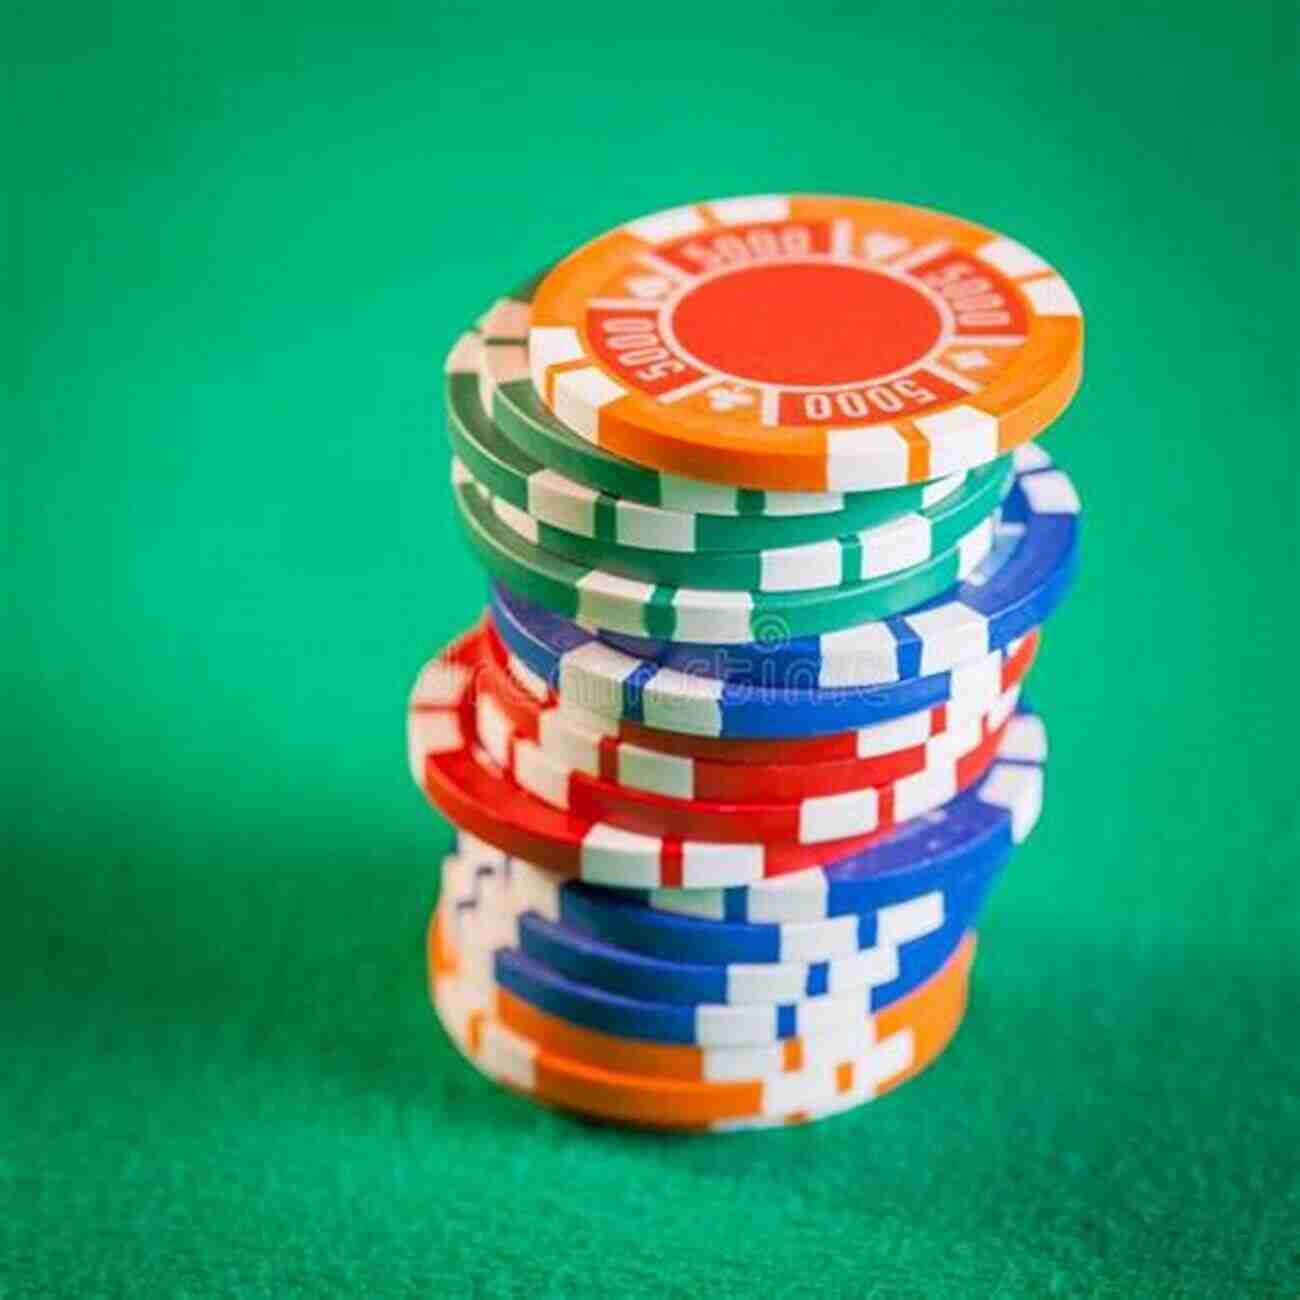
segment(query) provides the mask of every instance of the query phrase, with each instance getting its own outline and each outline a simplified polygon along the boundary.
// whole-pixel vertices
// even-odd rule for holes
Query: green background
[[[1282,5],[604,7],[256,6],[24,6],[7,43],[16,56],[10,164],[17,397],[7,427],[17,585],[4,663],[13,683],[0,947],[0,1295],[788,1296],[1265,1295],[1296,1284],[1300,1118],[1295,712],[1296,439],[1292,14]],[[612,223],[694,197],[798,189],[887,195],[956,211],[1025,240],[1066,272],[1090,326],[1085,390],[1048,440],[1087,505],[1084,578],[1048,633],[1033,689],[1053,737],[1046,815],[988,914],[971,1018],[941,1066],[878,1106],[810,1130],[687,1142],[585,1128],[497,1091],[454,1057],[425,1004],[420,941],[448,834],[411,787],[402,752],[404,693],[420,662],[475,617],[485,589],[452,520],[436,395],[443,352],[497,292]]]

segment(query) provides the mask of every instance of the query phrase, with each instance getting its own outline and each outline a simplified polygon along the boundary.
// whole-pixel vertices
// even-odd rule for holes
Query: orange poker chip
[[[891,488],[973,468],[1036,436],[1065,410],[1081,380],[1083,328],[1080,306],[1066,282],[1041,258],[1017,242],[950,215],[891,202],[831,196],[752,196],[685,206],[632,221],[577,250],[544,277],[533,300],[528,358],[533,381],[549,410],[582,437],[628,460],[689,477],[751,488],[823,492]]]

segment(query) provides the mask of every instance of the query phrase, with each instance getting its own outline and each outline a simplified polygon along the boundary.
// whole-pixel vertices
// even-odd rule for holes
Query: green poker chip
[[[542,548],[582,565],[655,584],[770,592],[810,590],[841,586],[887,576],[924,562],[954,546],[995,511],[1013,481],[1009,456],[973,471],[963,488],[940,504],[867,529],[814,542],[754,550],[683,553],[622,546],[600,538],[585,537],[539,521],[531,532]]]
[[[614,553],[647,551],[646,564],[667,552],[687,557],[706,552],[747,552],[823,541],[917,514],[952,499],[968,480],[965,472],[905,489],[859,495],[846,509],[818,514],[721,515],[665,509],[610,495],[569,479],[527,454],[501,432],[482,406],[480,376],[484,347],[480,336],[470,333],[460,338],[446,362],[445,399],[448,430],[453,449],[478,481],[548,527],[566,535],[547,547],[577,559],[593,558],[594,552],[571,549],[573,539]],[[638,558],[635,554],[616,567],[629,571]],[[682,581],[665,572],[664,581]]]
[[[832,632],[896,615],[935,597],[969,575],[990,552],[994,528],[992,514],[947,551],[890,576],[817,591],[775,592],[732,591],[654,585],[579,564],[541,548],[534,518],[477,482],[460,460],[454,460],[452,482],[459,515],[468,538],[488,571],[507,587],[584,626],[631,635],[695,643],[740,644]]]

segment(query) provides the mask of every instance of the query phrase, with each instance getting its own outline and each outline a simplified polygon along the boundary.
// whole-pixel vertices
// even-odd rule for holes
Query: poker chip
[[[794,516],[852,514],[857,528],[881,522],[932,503],[963,471],[927,476],[928,482],[862,492],[790,492],[781,484],[774,490],[737,489],[715,480],[667,473],[606,452],[558,420],[541,401],[531,377],[528,344],[532,297],[539,277],[535,277],[514,294],[497,301],[478,323],[482,345],[479,355],[480,404],[496,428],[521,451],[554,472],[625,501],[688,514],[750,521],[756,530],[768,521],[780,523]],[[773,544],[769,534],[755,531],[757,544]]]
[[[905,691],[860,688],[856,695],[838,697],[845,708],[885,719],[841,733],[750,740],[669,731],[590,711],[553,692],[546,681],[505,646],[494,618],[485,625],[487,658],[482,680],[521,727],[536,726],[540,742],[575,735],[602,737],[598,764],[607,778],[637,784],[621,775],[626,755],[629,776],[640,773],[640,764],[654,765],[656,771],[643,777],[669,785],[677,792],[695,788],[695,770],[662,763],[665,757],[747,768],[766,767],[785,773],[798,772],[797,782],[817,780],[824,765],[898,764],[950,731],[973,726],[1024,680],[1037,654],[1038,631],[959,670],[906,684]],[[916,702],[922,706],[904,714],[896,711]],[[718,776],[719,781],[744,780],[744,776]],[[575,736],[570,745],[586,744]],[[574,763],[591,765],[590,757]]]
[[[597,567],[616,576],[657,585],[762,592],[812,591],[845,586],[888,576],[931,559],[957,545],[993,513],[1010,482],[1009,457],[970,473],[965,487],[926,511],[909,513],[887,523],[801,545],[773,546],[765,549],[684,554],[669,550],[627,547],[605,539],[594,540],[556,528],[513,506],[500,514],[503,522],[530,542],[585,568]]]
[[[474,944],[514,953],[594,992],[599,1010],[603,994],[687,1006],[792,1006],[865,992],[874,1011],[908,994],[941,966],[976,920],[997,868],[977,869],[938,895],[939,906],[909,900],[910,908],[895,907],[896,927],[878,927],[876,944],[821,962],[717,963],[671,960],[645,954],[590,936],[560,920],[550,920],[536,909],[536,892],[549,893],[543,884],[528,880],[528,864],[453,855],[443,863],[442,901],[463,949],[471,943],[463,935],[470,930]],[[501,958],[511,969],[496,971],[497,981],[511,988],[514,978],[529,986],[530,972],[510,965],[514,958]]]
[[[929,559],[885,577],[812,591],[750,592],[657,586],[577,564],[540,548],[534,520],[476,482],[460,461],[452,462],[452,488],[464,532],[489,572],[511,589],[582,624],[635,635],[732,644],[751,642],[778,626],[785,635],[805,635],[840,629],[864,620],[884,618],[924,602],[966,578],[989,554],[994,536],[993,520],[987,517],[949,549]]]
[[[798,1068],[723,1080],[617,1070],[564,1053],[546,1041],[549,1028],[581,1049],[598,1036],[589,1032],[580,1037],[556,1018],[535,1014],[527,1021],[538,1037],[521,1032],[502,1013],[512,1010],[509,992],[463,977],[459,954],[449,952],[436,925],[431,940],[431,986],[440,1020],[459,1049],[490,1078],[551,1105],[625,1123],[685,1130],[797,1122],[853,1106],[888,1091],[932,1062],[952,1038],[964,1012],[973,940],[964,945],[912,1002],[900,1002],[858,1031],[865,1047],[846,1042],[838,1059],[820,1059],[817,1054]],[[708,1050],[630,1042],[624,1050],[632,1067],[651,1052],[656,1065],[674,1053],[700,1055]]]
[[[533,298],[527,350],[533,382],[546,407],[584,440],[634,462],[719,483],[812,491],[876,489],[926,480],[985,463],[1038,434],[1067,407],[1081,380],[1082,316],[1066,281],[1023,245],[955,217],[894,203],[842,197],[762,196],[717,201],[660,212],[625,224],[571,254],[541,279]]]
[[[499,603],[494,600],[488,642],[500,639],[508,648],[508,670],[513,681],[544,692],[539,698],[553,698],[565,714],[645,748],[666,754],[739,763],[809,763],[837,759],[875,757],[927,741],[948,730],[975,721],[995,707],[999,698],[1023,679],[1037,652],[1035,634],[958,669],[890,687],[789,690],[726,684],[694,699],[680,691],[675,670],[652,670],[611,683],[603,670],[608,660],[603,645],[595,653],[566,657],[552,676],[559,688],[554,692],[522,657],[535,647]],[[556,661],[541,657],[542,666]]]
[[[771,195],[699,203],[632,221],[578,249],[493,307],[451,346],[442,377],[454,512],[492,587],[484,617],[420,669],[407,704],[407,753],[416,786],[455,830],[428,936],[430,999],[451,1042],[481,1074],[542,1104],[602,1121],[686,1132],[760,1130],[839,1115],[896,1087],[940,1056],[965,1016],[976,931],[997,880],[1042,813],[1047,733],[1023,695],[1049,619],[1078,571],[1081,504],[1072,482],[1032,440],[1069,405],[1082,375],[1082,315],[1065,280],[1023,245],[957,218],[878,199]]]
[[[695,755],[720,754],[718,746],[746,742],[764,754],[782,754],[793,761],[850,753],[865,757],[924,741],[957,722],[971,720],[992,709],[1007,686],[1008,666],[1026,664],[1018,644],[1009,656],[996,651],[946,672],[878,688],[763,687],[668,669],[635,660],[578,631],[575,650],[558,656],[528,633],[540,625],[532,618],[524,629],[498,592],[492,603],[492,628],[512,653],[511,667],[523,666],[542,684],[552,683],[562,708],[631,728],[658,748]],[[678,750],[658,737],[681,736],[686,745]]]
[[[686,557],[713,552],[750,552],[815,543],[894,523],[895,544],[916,544],[929,513],[960,490],[968,477],[963,471],[929,483],[884,492],[852,494],[833,510],[823,498],[814,498],[817,508],[800,513],[780,512],[772,500],[763,514],[714,514],[662,507],[605,492],[557,472],[506,437],[482,405],[480,375],[485,344],[479,334],[465,334],[452,349],[445,367],[445,406],[452,449],[479,482],[550,530],[548,548],[580,542],[605,549],[591,553],[602,559],[625,550]],[[936,526],[954,540],[961,530],[945,512]],[[952,541],[932,542],[932,548],[942,549]],[[566,429],[558,431],[563,440],[574,438]],[[524,365],[522,383],[531,387]]]

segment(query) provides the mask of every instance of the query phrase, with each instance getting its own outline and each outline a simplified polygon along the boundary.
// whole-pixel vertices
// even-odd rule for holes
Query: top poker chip
[[[528,354],[533,381],[549,409],[583,438],[631,461],[699,479],[752,488],[822,492],[896,487],[974,468],[1037,435],[1066,409],[1081,379],[1083,326],[1079,305],[1067,283],[1030,249],[978,226],[941,213],[885,201],[827,196],[753,196],[672,209],[630,222],[570,254],[541,281],[533,305]]]

